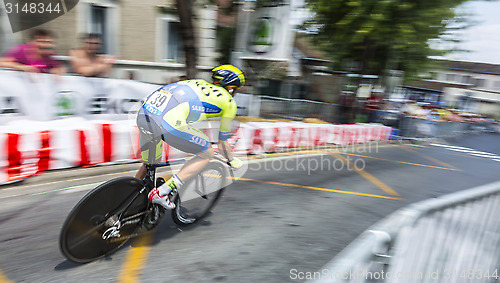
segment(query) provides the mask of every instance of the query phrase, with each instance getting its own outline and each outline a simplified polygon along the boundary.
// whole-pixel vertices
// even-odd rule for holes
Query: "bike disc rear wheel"
[[[172,210],[172,218],[175,223],[181,226],[186,226],[192,224],[206,216],[212,209],[223,194],[224,187],[227,182],[224,168],[219,162],[210,162],[203,170],[190,180],[184,184],[180,190],[175,201],[176,208]]]
[[[120,237],[115,237],[105,240],[101,235],[116,222],[118,215],[133,198],[137,196],[123,215],[123,219],[129,216],[135,215],[146,210],[148,205],[146,193],[139,193],[143,186],[143,182],[137,178],[129,177],[122,177],[111,180],[100,185],[85,195],[73,209],[68,216],[62,228],[59,241],[61,252],[70,260],[83,263],[92,261],[105,256],[115,251],[123,245],[138,229],[142,221],[133,222],[132,224],[124,225],[120,228]]]

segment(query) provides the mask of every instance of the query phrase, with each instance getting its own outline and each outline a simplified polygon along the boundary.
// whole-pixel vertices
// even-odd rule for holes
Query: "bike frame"
[[[167,162],[159,164],[146,164],[146,175],[143,180],[144,184],[141,190],[138,191],[132,198],[128,198],[129,202],[127,203],[125,207],[120,213],[117,220],[117,223],[121,223],[122,221],[126,221],[129,219],[132,219],[140,215],[146,213],[149,209],[152,203],[149,203],[147,209],[139,214],[134,215],[127,217],[127,219],[123,219],[123,213],[128,210],[128,209],[140,194],[144,193],[146,189],[148,194],[149,191],[155,187],[155,180],[156,168],[161,167],[169,166],[181,163],[184,161],[174,161],[172,162]],[[216,160],[231,167],[229,164],[221,154],[216,152],[216,155],[211,160]],[[234,174],[233,174],[232,170],[228,170],[232,178],[234,178]],[[174,196],[173,198],[175,201],[175,196],[178,192],[174,192]]]

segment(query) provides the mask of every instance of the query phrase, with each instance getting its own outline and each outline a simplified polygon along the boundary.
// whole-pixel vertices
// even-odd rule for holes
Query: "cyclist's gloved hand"
[[[239,158],[235,157],[233,157],[233,158],[230,162],[229,160],[229,165],[234,168],[237,169],[241,167],[242,167],[243,163]]]

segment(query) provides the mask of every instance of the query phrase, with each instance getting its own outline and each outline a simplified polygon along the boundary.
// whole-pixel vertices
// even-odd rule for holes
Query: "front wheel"
[[[179,191],[179,192],[175,200],[176,207],[172,211],[172,216],[173,220],[177,225],[184,226],[192,224],[208,215],[222,195],[226,184],[226,176],[224,166],[218,162],[210,162],[203,170],[194,177],[186,182]]]
[[[92,261],[105,256],[115,251],[119,248],[130,238],[131,238],[141,225],[142,219],[141,213],[147,210],[148,205],[147,192],[139,193],[143,187],[143,182],[137,178],[129,177],[120,177],[104,183],[100,185],[85,195],[73,209],[68,216],[62,228],[59,241],[60,249],[64,256],[73,261],[83,263]],[[133,218],[127,223],[123,223],[119,229],[119,233],[112,237],[108,236],[113,232],[113,227],[118,219],[118,215],[123,212],[122,219]]]

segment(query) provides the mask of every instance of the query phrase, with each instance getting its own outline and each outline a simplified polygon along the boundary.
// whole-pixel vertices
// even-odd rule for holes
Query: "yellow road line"
[[[0,283],[13,283],[15,282],[10,280],[6,277],[8,276],[5,276],[3,272],[0,269]]]
[[[366,179],[374,184],[385,192],[396,197],[402,198],[401,197],[401,195],[384,183],[369,173],[365,171],[362,169],[358,168],[344,157],[338,153],[332,153],[331,155],[336,158],[341,160],[349,165],[356,172]]]
[[[345,152],[348,150],[357,148],[357,145],[347,145],[343,147],[342,146],[338,147],[328,147],[317,149],[306,149],[294,150],[279,152],[261,154],[257,155],[253,155],[247,156],[247,160],[253,160],[266,159],[267,157],[284,156],[291,156],[305,154],[325,154],[333,152]],[[383,145],[377,147],[387,147],[390,145]],[[358,146],[367,145],[365,144],[361,144]]]
[[[270,181],[266,181],[262,180],[254,179],[239,177],[228,177],[236,180],[253,182],[260,183],[275,185],[289,187],[293,187],[309,189],[322,191],[333,192],[337,193],[354,195],[371,197],[389,199],[394,199],[399,200],[403,198],[399,197],[395,197],[379,195],[363,193],[348,191],[339,190],[324,188],[308,186],[286,183]]]
[[[409,152],[411,152],[421,156],[429,160],[445,167],[452,168],[457,170],[461,170],[456,167],[452,165],[442,161],[436,159],[432,157],[426,155],[413,149],[398,145],[394,145],[394,146]]]
[[[141,235],[134,243],[135,247],[131,247],[127,254],[126,258],[123,264],[118,277],[117,282],[124,283],[130,283],[141,282],[140,277],[147,260],[154,234],[154,230]]]
[[[330,148],[331,149],[326,148],[324,149],[308,149],[292,151],[276,152],[267,153],[258,155],[251,155],[247,157],[248,160],[261,159],[265,159],[266,157],[285,156],[292,156],[296,155],[305,154],[324,153],[330,151],[335,151],[338,149]]]
[[[439,169],[454,171],[462,171],[464,170],[437,166],[421,164],[394,160],[387,159],[369,156],[363,155],[354,154],[342,152],[339,152],[339,154],[344,155],[356,156],[360,157],[373,159],[392,162],[398,163],[411,165],[425,167]]]

